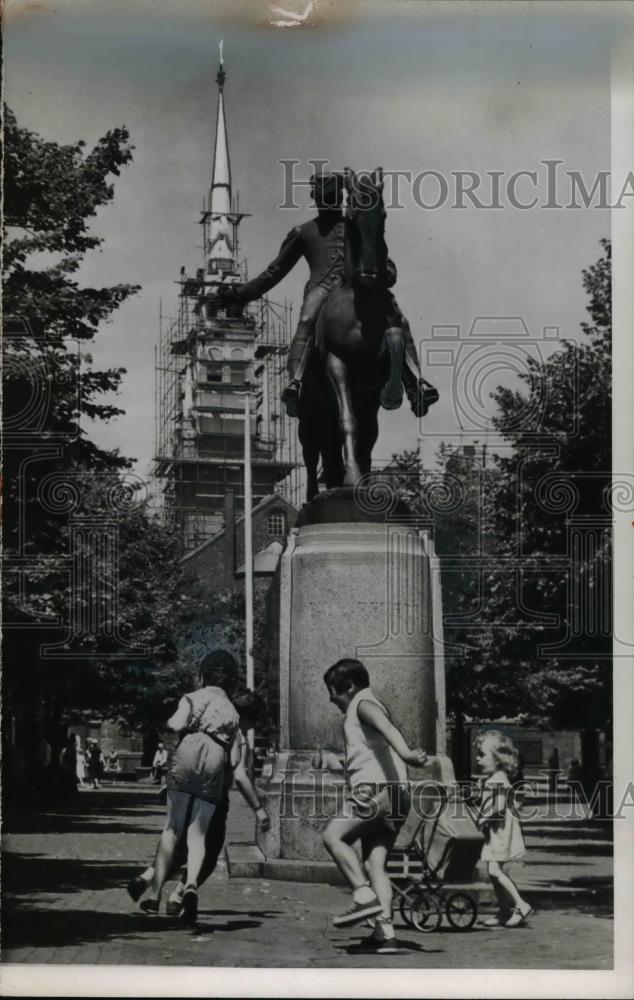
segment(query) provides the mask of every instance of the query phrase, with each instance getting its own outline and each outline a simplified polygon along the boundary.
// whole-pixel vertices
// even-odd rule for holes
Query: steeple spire
[[[212,178],[209,209],[210,216],[208,269],[210,273],[231,271],[235,267],[233,229],[230,221],[232,196],[231,187],[231,172],[224,104],[224,86],[226,75],[224,68],[223,45],[222,40],[219,45],[219,67],[216,79],[218,86],[217,116]]]
[[[224,70],[223,47],[223,40],[221,40],[219,44],[219,68],[216,80],[221,91],[224,84],[226,74]]]

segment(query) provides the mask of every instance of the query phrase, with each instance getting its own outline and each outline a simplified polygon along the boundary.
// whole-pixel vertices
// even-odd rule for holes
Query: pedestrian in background
[[[79,787],[81,788],[85,787],[85,782],[87,770],[86,754],[81,744],[81,738],[77,733],[75,737],[76,749],[76,771]]]
[[[96,739],[90,738],[87,749],[87,770],[88,781],[94,789],[100,788],[100,782],[102,774],[102,766],[103,756],[99,745]]]
[[[52,785],[52,748],[50,743],[43,733],[41,727],[37,723],[34,728],[32,740],[28,743],[28,754],[30,766],[30,792],[36,802],[43,802],[51,798],[54,793]]]
[[[556,793],[559,775],[561,770],[560,763],[559,752],[557,747],[555,747],[548,759],[548,774],[549,796],[554,797]]]
[[[114,776],[120,769],[118,753],[112,748],[108,754],[106,761],[106,771],[112,778],[113,783],[115,781]]]
[[[74,734],[69,736],[60,754],[60,767],[63,777],[62,786],[62,790],[65,795],[71,796],[75,794],[78,786],[77,771],[77,759],[76,740]]]
[[[163,743],[159,741],[152,763],[151,780],[156,784],[161,784],[163,777],[166,772],[168,760],[168,753]]]

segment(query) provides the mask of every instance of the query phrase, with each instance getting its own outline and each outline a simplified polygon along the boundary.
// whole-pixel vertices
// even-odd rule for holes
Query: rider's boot
[[[282,393],[281,398],[285,406],[286,412],[289,417],[297,417],[299,413],[299,403],[301,388],[301,382],[295,378],[292,378]]]
[[[408,357],[402,371],[403,384],[413,413],[418,418],[425,416],[432,405],[438,401],[439,395],[437,389],[420,376],[420,370],[416,369]]]
[[[286,412],[289,417],[297,417],[299,413],[299,406],[302,380],[308,360],[312,346],[313,338],[311,333],[307,338],[304,344],[299,360],[295,366],[292,360],[293,346],[291,346],[291,352],[289,352],[289,369],[290,381],[282,393],[281,398],[285,406]],[[300,333],[299,329],[296,338]]]

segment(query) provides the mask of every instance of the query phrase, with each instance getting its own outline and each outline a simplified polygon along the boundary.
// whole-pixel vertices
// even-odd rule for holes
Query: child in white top
[[[410,749],[399,730],[392,723],[386,708],[370,689],[368,672],[363,664],[353,659],[342,659],[328,669],[324,677],[332,703],[345,713],[346,775],[349,791],[343,815],[332,819],[324,833],[324,844],[353,889],[352,908],[334,919],[334,926],[350,926],[371,917],[376,918],[373,936],[365,944],[380,953],[396,952],[392,922],[392,887],[386,871],[387,856],[409,811],[409,790],[406,764],[421,767],[426,762],[426,753],[420,748]],[[360,839],[366,875],[352,845]]]
[[[518,770],[518,753],[511,740],[498,730],[480,732],[476,738],[477,755],[476,759],[483,776],[479,824],[486,839],[480,859],[488,862],[488,873],[498,901],[498,914],[483,921],[485,926],[518,927],[534,912],[530,904],[522,898],[516,885],[504,869],[505,863],[519,859],[526,851],[517,812],[509,805],[509,791]]]

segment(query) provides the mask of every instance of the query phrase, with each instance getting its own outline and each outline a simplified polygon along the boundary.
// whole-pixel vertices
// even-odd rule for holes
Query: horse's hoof
[[[397,397],[392,397],[382,392],[380,400],[383,408],[387,410],[393,410],[397,409],[401,406],[403,399],[403,392]]]
[[[284,401],[286,414],[291,418],[297,418],[299,415],[299,401],[294,399],[288,399]]]
[[[355,487],[360,481],[362,477],[361,473],[358,469],[357,471],[350,471],[346,472],[344,476],[342,485],[345,487]]]

